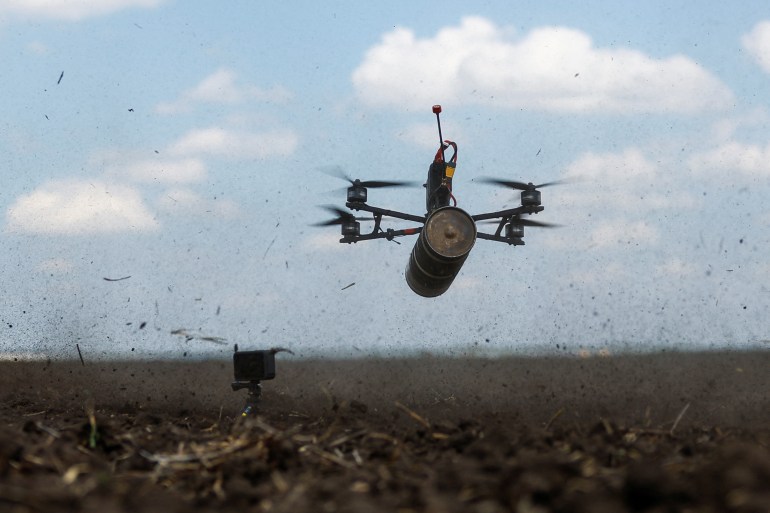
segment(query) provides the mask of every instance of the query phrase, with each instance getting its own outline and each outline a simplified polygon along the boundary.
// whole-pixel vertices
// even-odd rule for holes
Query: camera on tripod
[[[274,379],[276,375],[275,355],[279,352],[286,352],[293,354],[290,350],[282,348],[273,348],[266,350],[239,351],[237,343],[234,348],[233,362],[234,368],[234,380],[231,384],[233,392],[246,388],[248,392],[245,406],[242,412],[242,416],[247,416],[256,411],[261,395],[261,381]]]

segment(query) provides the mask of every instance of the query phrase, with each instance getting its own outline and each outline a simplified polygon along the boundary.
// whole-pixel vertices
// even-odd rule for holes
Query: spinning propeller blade
[[[323,170],[325,174],[348,181],[352,185],[356,185],[356,181],[360,185],[367,188],[376,188],[393,187],[410,186],[415,185],[415,182],[407,181],[392,181],[374,180],[362,181],[353,179],[338,166],[336,166]]]
[[[351,213],[331,205],[325,205],[320,207],[338,215],[335,218],[317,223],[312,224],[311,226],[330,226],[343,223],[352,220],[374,221],[374,217],[356,217]]]
[[[514,217],[509,221],[513,224],[524,226],[544,228],[557,228],[563,226],[558,224],[544,222],[527,219],[523,219]],[[489,220],[479,221],[480,224],[499,224],[501,220],[500,219],[496,220]]]
[[[510,188],[524,191],[525,190],[532,190],[555,185],[566,183],[564,180],[553,181],[535,185],[531,183],[527,183],[516,181],[503,180],[489,177],[480,177],[477,181],[484,183],[495,185],[499,185]]]

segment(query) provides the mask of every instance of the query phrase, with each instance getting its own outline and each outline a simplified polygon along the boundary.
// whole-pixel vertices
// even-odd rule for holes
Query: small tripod
[[[248,389],[248,394],[246,398],[245,406],[242,410],[241,417],[247,417],[257,412],[261,396],[262,390],[261,384],[259,380],[254,380],[256,381],[244,382],[235,381],[231,385],[234,392],[244,388]]]

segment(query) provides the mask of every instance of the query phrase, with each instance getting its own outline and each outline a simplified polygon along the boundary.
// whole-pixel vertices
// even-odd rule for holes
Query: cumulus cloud
[[[619,153],[600,153],[588,152],[583,154],[567,168],[565,175],[568,179],[605,180],[609,179],[620,180],[627,178],[645,177],[650,180],[657,172],[657,166],[646,158],[639,148],[628,148]]]
[[[755,25],[753,29],[742,37],[741,41],[743,46],[765,72],[770,73],[770,21],[763,21]]]
[[[156,159],[144,159],[126,163],[114,164],[108,167],[107,172],[112,175],[118,176],[123,179],[135,182],[148,183],[178,184],[200,182],[206,178],[207,170],[204,162],[197,158],[182,158],[176,159],[158,158]]]
[[[395,133],[396,138],[404,142],[420,148],[431,150],[435,151],[438,147],[438,136],[435,123],[415,123],[404,128]],[[465,139],[465,136],[459,126],[452,129],[452,139],[458,141]]]
[[[372,106],[407,105],[416,107],[436,103],[452,103],[492,104],[498,107],[538,109],[563,112],[671,112],[686,113],[723,108],[730,104],[733,95],[724,84],[686,56],[675,55],[662,59],[653,58],[633,49],[595,47],[589,36],[578,30],[561,27],[540,27],[519,38],[510,37],[510,31],[482,17],[466,17],[459,26],[443,28],[432,38],[419,39],[410,28],[397,28],[384,35],[380,43],[369,50],[360,66],[353,72],[352,80],[360,100]]]
[[[71,260],[62,258],[52,258],[41,261],[37,267],[38,270],[42,272],[52,274],[57,273],[66,273],[71,271],[75,268],[74,264]]]
[[[134,231],[155,230],[159,225],[144,205],[140,195],[134,188],[123,185],[116,185],[96,180],[92,181],[60,180],[46,182],[35,190],[18,198],[8,209],[6,215],[6,227],[8,231],[24,233],[77,235],[84,234],[102,234]]]
[[[25,46],[26,51],[31,54],[38,56],[45,55],[49,53],[49,49],[47,45],[39,41],[32,41]]]
[[[339,242],[341,236],[339,231],[327,230],[329,231],[322,231],[306,236],[303,240],[301,246],[306,249],[314,251],[319,251],[328,252],[326,251],[338,252],[343,249],[344,245]]]
[[[237,76],[233,71],[226,69],[220,69],[205,78],[193,88],[183,93],[176,101],[158,104],[155,111],[162,114],[171,114],[189,111],[198,103],[234,104],[249,100],[268,102],[282,103],[290,99],[292,95],[287,89],[278,86],[267,89],[263,89],[249,85],[244,85],[237,83]]]
[[[770,120],[770,116],[765,108],[760,107],[718,120],[712,124],[710,136],[712,140],[711,144],[720,144],[733,139],[741,132],[753,133],[764,130]]]
[[[76,21],[90,17],[110,14],[117,11],[132,7],[151,8],[159,6],[164,0],[3,0],[0,4],[0,16],[7,14],[36,18],[60,19],[70,21]]]
[[[600,248],[617,245],[649,245],[657,243],[660,237],[658,230],[654,227],[643,221],[630,222],[621,220],[612,220],[614,221],[604,222],[591,231],[590,236],[591,246]]]
[[[298,144],[298,137],[292,130],[281,130],[258,133],[232,130],[216,127],[202,129],[193,130],[184,135],[169,148],[170,153],[183,156],[192,155],[203,155],[223,157],[234,159],[258,159],[290,155],[295,151]]]
[[[770,118],[767,111],[763,108],[758,108],[741,114],[718,120],[711,127],[711,136],[707,148],[694,152],[687,161],[687,165],[692,171],[704,173],[717,173],[731,176],[740,175],[765,178],[770,176],[770,143],[757,138],[755,134],[764,132]],[[754,142],[744,142],[740,140],[745,137],[751,138]]]
[[[582,208],[599,205],[620,208],[627,212],[643,213],[656,209],[667,209],[673,206],[666,184],[674,177],[669,173],[664,173],[659,164],[648,157],[641,149],[632,147],[619,152],[600,153],[586,152],[567,167],[564,176],[572,183],[569,189],[560,194],[560,202],[571,208]],[[688,191],[677,195],[676,207],[692,207],[695,203],[695,199]]]
[[[478,289],[487,285],[487,280],[485,280],[480,276],[471,276],[467,274],[461,274],[453,281],[452,286],[455,290],[469,290]]]
[[[664,262],[656,267],[657,272],[662,275],[667,276],[681,277],[695,275],[698,269],[696,265],[691,262],[685,261],[680,258],[676,257]]]
[[[700,200],[688,190],[671,193],[676,189],[676,175],[640,148],[630,147],[618,152],[586,152],[573,161],[566,169],[564,175],[568,183],[558,189],[543,191],[552,200],[548,202],[549,220],[574,226],[587,226],[588,238],[581,238],[586,248],[611,248],[620,245],[655,245],[661,238],[654,220],[661,211],[694,208]],[[546,246],[556,249],[574,248],[574,238],[569,232],[562,230],[553,230],[543,236]],[[597,224],[595,214],[598,208],[602,211],[602,217],[611,220]]]
[[[690,168],[696,171],[708,171],[739,172],[743,174],[764,177],[770,176],[770,144],[764,145],[747,144],[735,141],[728,141],[710,150],[692,156],[688,162]]]
[[[608,250],[631,246],[654,246],[660,242],[660,232],[657,227],[644,220],[634,220],[626,218],[619,214],[617,218],[594,225],[594,220],[590,218],[579,221],[577,217],[569,219],[570,226],[577,227],[585,226],[586,236],[581,235],[577,240],[573,232],[559,232],[555,230],[538,236],[540,241],[547,247],[556,250],[566,250],[573,251],[577,248],[583,250]]]
[[[204,197],[192,190],[187,188],[175,188],[169,190],[159,199],[158,204],[159,209],[172,214],[195,215],[211,215],[220,218],[231,219],[239,215],[240,209],[234,201],[226,199],[210,199]]]

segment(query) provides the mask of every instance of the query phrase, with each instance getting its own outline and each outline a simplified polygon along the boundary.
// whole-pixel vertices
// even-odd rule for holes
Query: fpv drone
[[[440,146],[428,171],[425,187],[427,213],[424,217],[385,209],[367,204],[367,189],[406,186],[409,182],[352,179],[341,171],[336,175],[350,182],[347,192],[346,207],[351,210],[370,212],[374,217],[357,217],[350,212],[331,206],[324,207],[338,216],[314,226],[341,225],[341,244],[382,238],[393,241],[396,237],[419,234],[405,271],[406,282],[415,293],[424,297],[436,297],[446,292],[459,272],[477,238],[501,242],[515,246],[524,245],[524,226],[549,228],[557,226],[520,217],[542,212],[540,188],[561,183],[553,182],[539,184],[480,177],[480,182],[521,190],[521,206],[501,211],[471,215],[456,206],[457,202],[453,194],[452,181],[457,163],[457,143],[443,139],[440,122],[441,105],[434,105],[433,112],[437,118]],[[423,226],[398,230],[381,228],[382,217],[389,217],[419,223]],[[477,232],[476,223],[497,223],[495,233]],[[370,233],[360,234],[360,221],[374,221],[374,227]],[[453,152],[448,161],[444,152],[451,147]]]

